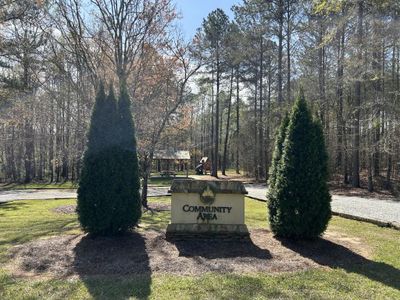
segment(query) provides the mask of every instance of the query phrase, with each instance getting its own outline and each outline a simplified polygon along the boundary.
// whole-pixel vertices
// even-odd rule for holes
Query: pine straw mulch
[[[322,239],[304,242],[293,242],[276,239],[269,231],[262,229],[251,230],[251,241],[244,241],[205,239],[170,241],[165,240],[165,232],[151,230],[140,232],[134,232],[118,237],[102,237],[92,238],[86,235],[66,235],[37,240],[21,245],[13,247],[10,251],[10,263],[6,268],[16,276],[27,277],[60,277],[102,275],[118,275],[163,273],[185,275],[200,275],[206,272],[233,273],[239,274],[244,273],[263,272],[267,273],[299,271],[323,266],[330,267],[341,267],[356,263],[360,264],[368,262],[368,250],[360,240],[329,232]]]

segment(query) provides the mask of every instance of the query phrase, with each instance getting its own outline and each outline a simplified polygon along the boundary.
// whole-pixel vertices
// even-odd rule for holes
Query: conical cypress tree
[[[98,235],[111,235],[123,232],[136,224],[140,216],[139,183],[137,167],[136,147],[135,143],[132,118],[129,113],[123,112],[124,108],[121,101],[117,104],[112,86],[109,95],[105,97],[103,84],[100,86],[92,116],[88,139],[88,144],[84,159],[84,164],[78,191],[78,204],[77,211],[82,228],[87,232]],[[131,143],[127,144],[130,136]],[[130,128],[127,123],[132,125]]]
[[[118,106],[114,91],[113,85],[110,85],[108,95],[105,102],[104,109],[107,113],[107,119],[104,124],[107,125],[103,129],[103,137],[107,144],[106,148],[110,148],[117,145],[118,139],[116,133],[118,130],[119,117],[118,114]]]
[[[112,152],[113,142],[110,138],[115,128],[117,116],[116,102],[113,92],[106,97],[103,84],[101,83],[98,91],[89,129],[87,148],[84,157],[82,171],[79,184],[77,206],[78,218],[84,231],[96,234],[107,234],[109,230],[109,225],[111,221],[109,210],[112,197],[110,169],[112,165]]]
[[[276,176],[278,165],[282,155],[284,139],[285,139],[287,127],[289,123],[289,117],[287,113],[286,113],[282,121],[281,122],[280,126],[276,135],[275,143],[275,147],[272,158],[271,165],[269,172],[269,176],[268,185],[270,189],[274,186],[276,180]]]
[[[100,83],[96,97],[95,103],[92,114],[88,136],[87,149],[85,155],[91,152],[96,152],[105,148],[106,146],[106,140],[104,136],[104,128],[108,118],[108,113],[106,109],[106,103],[107,97],[104,90],[104,86],[102,82]]]
[[[297,100],[290,115],[290,120],[286,132],[282,155],[278,165],[275,182],[269,193],[269,218],[272,231],[278,236],[293,238],[315,238],[324,232],[331,216],[330,202],[331,198],[329,194],[327,183],[327,157],[322,129],[318,122],[313,121],[302,92]]]
[[[119,204],[114,207],[115,220],[113,226],[115,230],[125,230],[137,224],[141,216],[140,183],[136,145],[135,130],[131,112],[129,96],[124,85],[121,89],[118,104],[118,124],[116,134],[118,139],[117,148],[113,155],[115,164],[114,170],[116,179],[114,188],[116,192],[113,200]]]
[[[283,145],[285,138],[287,129],[289,122],[289,117],[287,112],[281,122],[277,135],[276,133],[275,147],[270,168],[269,173],[268,187],[269,189],[267,193],[267,198],[270,198],[270,195],[274,190],[278,169],[279,163],[281,159],[283,150]],[[269,215],[275,215],[277,210],[276,203],[278,202],[274,201],[269,201],[268,203]]]

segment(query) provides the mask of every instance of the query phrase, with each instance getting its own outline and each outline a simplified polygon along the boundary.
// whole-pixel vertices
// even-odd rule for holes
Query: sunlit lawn
[[[75,234],[80,232],[75,214],[56,214],[51,210],[57,206],[75,204],[75,199],[69,200],[50,200],[18,201],[0,205],[0,294],[0,299],[116,299],[137,298],[166,299],[231,299],[268,298],[291,299],[400,299],[400,231],[336,217],[332,219],[329,229],[353,237],[357,237],[373,251],[371,264],[332,269],[324,268],[292,273],[272,274],[259,273],[243,275],[210,273],[195,277],[171,275],[133,276],[78,278],[53,279],[49,278],[19,278],[11,276],[8,272],[1,268],[9,260],[7,252],[10,247],[40,238],[64,234]],[[265,203],[246,199],[246,222],[250,228],[268,228]],[[154,229],[164,229],[169,221],[169,212],[144,213],[139,230]],[[170,202],[170,197],[150,198],[151,202]]]
[[[78,183],[70,181],[64,181],[66,182],[58,183],[37,183],[17,184],[11,184],[4,186],[4,188],[9,189],[74,189],[78,187]]]
[[[174,177],[151,177],[149,180],[148,184],[154,186],[160,186],[167,187],[171,186],[172,182],[174,179]]]

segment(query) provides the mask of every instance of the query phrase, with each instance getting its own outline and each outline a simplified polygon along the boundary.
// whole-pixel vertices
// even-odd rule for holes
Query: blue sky
[[[229,10],[233,5],[241,2],[241,0],[174,0],[176,4],[177,11],[181,14],[182,18],[179,22],[186,39],[190,39],[195,35],[196,29],[200,27],[204,18],[212,11],[218,8],[223,9],[228,16],[232,19],[234,14]]]

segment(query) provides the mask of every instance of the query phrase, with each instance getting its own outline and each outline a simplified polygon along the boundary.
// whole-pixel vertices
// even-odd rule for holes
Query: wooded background
[[[311,1],[279,0],[248,0],[232,7],[235,16],[232,21],[221,9],[211,12],[190,42],[183,40],[176,24],[178,16],[172,0],[74,0],[40,1],[13,0],[0,8],[0,181],[49,181],[78,180],[95,90],[101,80],[115,86],[127,84],[131,99],[143,177],[148,177],[155,149],[173,148],[191,151],[193,168],[203,155],[210,157],[213,164],[213,174],[230,169],[245,173],[261,181],[267,179],[276,131],[281,120],[292,104],[301,85],[315,115],[322,120],[328,153],[331,177],[358,187],[364,178],[371,191],[375,183],[390,189],[400,172],[400,2],[395,0]]]

